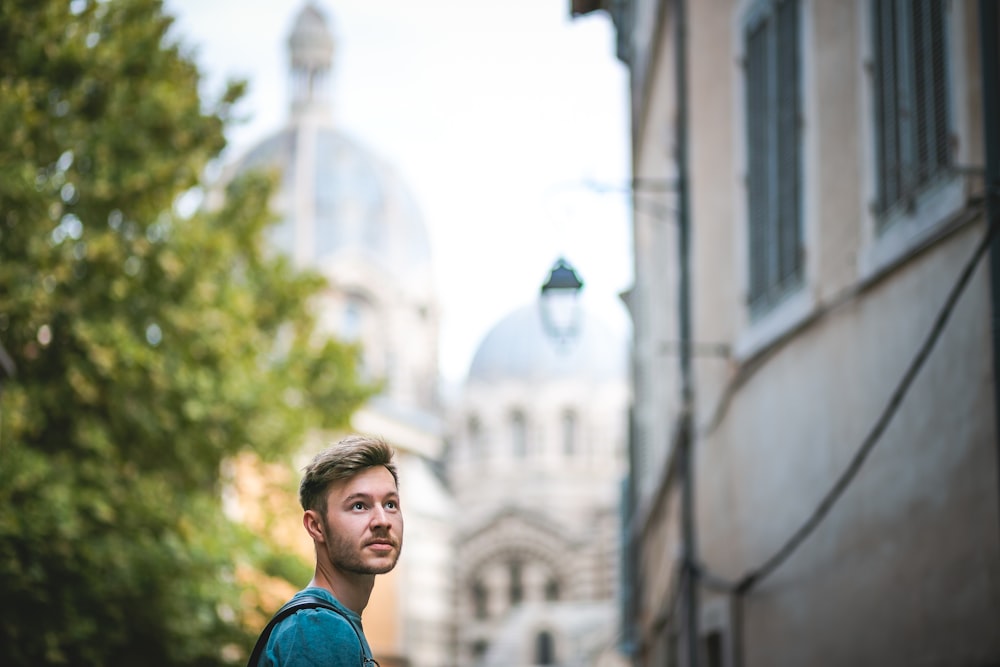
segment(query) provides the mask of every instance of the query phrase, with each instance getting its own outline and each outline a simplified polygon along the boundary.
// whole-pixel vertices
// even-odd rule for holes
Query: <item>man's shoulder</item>
[[[361,642],[348,615],[339,609],[343,606],[328,595],[314,595],[336,609],[321,607],[300,609],[277,624],[267,644],[266,655],[268,664],[292,667],[296,665],[323,664],[349,664],[360,661],[362,649]],[[308,588],[292,598],[292,602],[303,601],[310,596]]]
[[[306,607],[297,610],[277,624],[271,636],[280,636],[283,632],[287,632],[294,628],[299,627],[301,632],[343,633],[356,640],[356,636],[349,618],[339,611],[328,607]]]
[[[322,626],[324,630],[329,631],[328,626],[344,630],[354,636],[353,621],[357,615],[346,608],[328,591],[324,589],[311,587],[302,590],[295,594],[289,602],[302,604],[321,603],[314,606],[304,606],[290,615],[276,626],[275,632],[301,623],[307,628],[314,626]]]
[[[340,613],[349,617],[355,614],[349,610],[326,589],[318,587],[308,587],[299,591],[289,600],[288,604],[304,602],[318,602],[336,608]]]

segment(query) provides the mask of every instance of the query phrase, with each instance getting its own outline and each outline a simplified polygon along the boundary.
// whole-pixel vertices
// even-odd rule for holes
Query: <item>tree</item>
[[[222,647],[253,644],[240,620],[240,586],[233,576],[235,561],[249,558],[279,574],[293,567],[221,511],[220,467],[225,460],[249,449],[272,461],[290,456],[311,428],[337,428],[371,392],[356,376],[357,349],[317,336],[308,303],[325,285],[318,275],[294,272],[286,260],[265,251],[262,232],[273,221],[267,205],[271,184],[263,175],[234,182],[223,209],[184,217],[175,210],[177,198],[197,185],[205,167],[224,148],[224,130],[243,84],[232,84],[207,107],[198,96],[199,72],[170,31],[171,22],[158,0],[1,0],[0,5],[0,272],[0,339],[17,367],[0,390],[0,662],[6,665],[214,665],[240,658]]]

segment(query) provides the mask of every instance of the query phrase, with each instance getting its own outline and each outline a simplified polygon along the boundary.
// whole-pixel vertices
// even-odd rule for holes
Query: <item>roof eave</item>
[[[571,16],[575,17],[594,12],[599,10],[606,9],[606,5],[604,0],[571,0]]]

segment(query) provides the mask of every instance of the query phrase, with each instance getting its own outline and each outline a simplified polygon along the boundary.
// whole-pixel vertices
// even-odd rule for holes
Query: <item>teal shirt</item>
[[[260,663],[261,667],[351,667],[364,665],[364,655],[372,655],[361,626],[361,616],[348,609],[328,591],[321,588],[309,587],[296,594],[294,600],[306,594],[321,598],[341,610],[347,618],[330,610],[319,608],[300,610],[280,622],[274,629],[268,641]]]

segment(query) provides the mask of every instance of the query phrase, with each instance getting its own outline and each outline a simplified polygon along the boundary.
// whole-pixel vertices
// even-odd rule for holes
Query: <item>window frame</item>
[[[912,210],[920,197],[950,172],[954,161],[948,138],[954,128],[951,89],[949,19],[948,8],[936,0],[868,0],[871,88],[875,189],[874,206],[877,228],[883,228],[899,219],[898,210]],[[917,26],[918,12],[934,8],[941,13],[936,26],[929,10],[924,18],[923,32],[931,47],[929,51],[917,43],[922,31]],[[939,97],[933,84],[940,84],[944,92]],[[937,62],[935,47],[939,47],[941,62]],[[893,163],[890,153],[897,153],[898,162]],[[887,79],[898,81],[898,85],[887,85]],[[921,152],[927,152],[926,160],[921,159]]]
[[[748,310],[752,321],[762,318],[803,287],[806,279],[805,226],[805,163],[803,43],[803,0],[767,0],[755,3],[745,17],[739,35],[743,63],[742,84],[746,230],[746,288]],[[788,17],[781,12],[791,9],[791,45],[781,41]],[[790,90],[782,81],[792,81]],[[786,56],[789,50],[795,57]]]
[[[818,237],[814,191],[818,186],[816,169],[810,168],[817,154],[816,137],[809,120],[817,115],[814,75],[814,54],[807,46],[814,43],[812,19],[813,3],[809,0],[795,0],[796,47],[799,59],[797,71],[797,125],[798,151],[797,198],[799,266],[797,279],[773,294],[773,298],[754,307],[751,296],[751,231],[749,153],[747,106],[747,35],[754,25],[767,18],[783,0],[746,0],[732,25],[731,40],[735,68],[733,78],[734,98],[742,103],[734,117],[733,163],[737,166],[733,205],[736,221],[732,248],[734,265],[743,299],[736,336],[732,348],[733,359],[741,362],[753,357],[809,318],[816,311],[817,297],[813,288],[817,279],[817,263],[810,258],[818,255],[815,248]]]
[[[973,18],[966,3],[945,3],[942,15],[945,65],[943,78],[946,88],[944,95],[947,107],[949,144],[951,151],[949,164],[902,203],[881,210],[878,201],[879,181],[877,144],[880,140],[877,120],[874,7],[878,0],[859,0],[862,29],[862,56],[866,73],[861,92],[864,106],[863,143],[868,149],[864,163],[864,194],[867,205],[862,243],[858,259],[858,278],[863,281],[871,280],[896,265],[932,241],[968,206],[972,191],[972,184],[959,167],[964,161],[973,160],[972,128],[968,117],[968,89],[979,72],[967,70],[976,65],[965,61],[968,57],[956,33]]]

